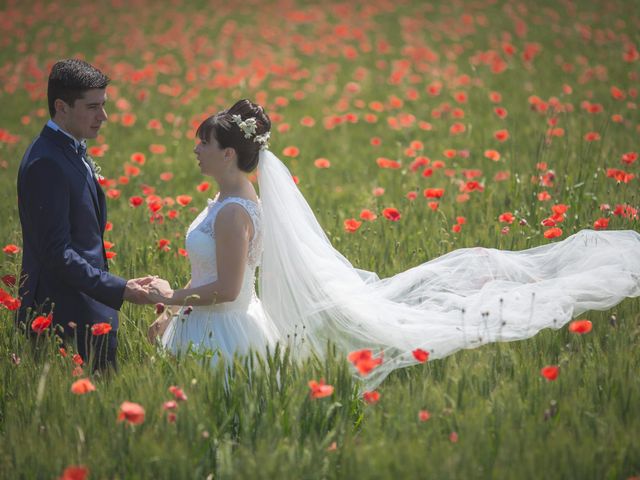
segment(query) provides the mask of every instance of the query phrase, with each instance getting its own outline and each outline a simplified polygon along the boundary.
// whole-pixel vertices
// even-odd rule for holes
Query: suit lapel
[[[105,210],[104,199],[104,194],[102,194],[102,202],[100,202],[98,192],[100,188],[96,183],[94,176],[88,171],[85,163],[76,152],[71,139],[61,132],[57,132],[45,125],[41,134],[55,142],[60,148],[73,167],[80,173],[87,183],[90,191],[93,204],[102,229],[104,224],[103,218]]]

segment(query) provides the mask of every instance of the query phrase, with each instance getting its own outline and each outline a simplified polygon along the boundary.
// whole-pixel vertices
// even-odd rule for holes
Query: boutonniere
[[[101,168],[97,163],[91,156],[87,154],[85,157],[86,160],[91,169],[94,176],[99,183],[101,181],[105,178],[99,173],[101,172]]]

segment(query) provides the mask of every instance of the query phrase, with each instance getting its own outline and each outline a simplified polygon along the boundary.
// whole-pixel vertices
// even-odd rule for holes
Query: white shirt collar
[[[72,135],[63,129],[50,118],[47,122],[47,126],[55,131],[59,131],[69,137],[74,142],[74,146],[77,152],[80,145],[83,145],[86,149],[86,141],[84,140],[80,141]]]

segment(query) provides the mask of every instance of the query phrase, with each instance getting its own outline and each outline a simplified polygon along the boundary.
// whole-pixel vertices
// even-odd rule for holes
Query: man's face
[[[60,126],[76,138],[80,140],[96,138],[103,122],[108,118],[104,108],[106,101],[106,89],[92,89],[85,92],[83,98],[77,99],[72,107],[63,101],[62,112],[58,111],[56,121],[60,115]]]

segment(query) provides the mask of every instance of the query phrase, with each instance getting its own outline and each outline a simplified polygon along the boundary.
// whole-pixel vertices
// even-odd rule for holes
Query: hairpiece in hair
[[[232,115],[232,121],[238,125],[238,127],[243,131],[245,139],[249,139],[254,135],[253,141],[260,144],[260,149],[264,149],[268,148],[268,141],[270,137],[270,132],[267,132],[261,135],[255,135],[257,127],[257,122],[255,117],[250,117],[244,120],[242,119],[240,115]]]

